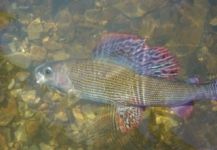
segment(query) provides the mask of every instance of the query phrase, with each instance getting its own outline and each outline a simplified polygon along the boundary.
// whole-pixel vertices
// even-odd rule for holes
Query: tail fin
[[[209,83],[205,85],[201,85],[200,90],[199,90],[203,97],[204,98],[206,99],[217,100],[217,80],[213,80],[215,81]]]

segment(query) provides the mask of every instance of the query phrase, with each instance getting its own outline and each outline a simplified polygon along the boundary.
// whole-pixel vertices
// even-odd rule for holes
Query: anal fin
[[[183,119],[187,119],[188,118],[192,115],[193,109],[194,105],[193,107],[193,102],[190,102],[184,105],[173,107],[171,109],[177,116]]]

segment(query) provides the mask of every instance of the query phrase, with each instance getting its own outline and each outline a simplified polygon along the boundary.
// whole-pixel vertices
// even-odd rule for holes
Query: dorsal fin
[[[145,40],[140,38],[139,36],[121,33],[105,33],[102,37],[99,43],[93,51],[93,55],[95,58],[116,57],[116,58],[121,57],[127,57],[127,54],[136,53],[138,50],[143,48],[146,44],[145,45]]]
[[[116,63],[128,66],[136,72],[142,75],[147,75],[157,77],[169,78],[177,75],[179,70],[179,66],[177,63],[176,59],[166,48],[158,47],[150,47],[145,43],[145,39],[141,38],[138,36],[129,34],[115,33],[110,33],[106,34],[102,37],[100,42],[94,50],[93,53],[93,57],[96,58],[106,58],[111,60],[115,62]]]

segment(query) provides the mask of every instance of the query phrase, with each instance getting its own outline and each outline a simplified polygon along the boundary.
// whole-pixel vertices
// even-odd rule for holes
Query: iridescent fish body
[[[88,99],[100,102],[111,103],[109,102],[138,106],[154,106],[165,105],[170,106],[183,105],[191,100],[198,99],[206,99],[214,97],[217,95],[214,84],[213,83],[213,88],[206,86],[192,85],[184,83],[177,82],[164,79],[151,77],[137,74],[132,70],[112,63],[98,60],[80,60],[78,61],[59,62],[48,64],[43,65],[36,69],[36,77],[39,83],[45,82],[49,85],[63,92],[67,93],[71,92],[76,91],[80,93],[80,97],[84,99]],[[44,80],[40,80],[41,76],[44,76]],[[48,71],[50,68],[51,72]]]
[[[140,121],[143,108],[149,106],[182,106],[195,100],[217,99],[217,82],[215,81],[211,83],[202,85],[196,84],[189,84],[185,82],[181,82],[167,79],[175,76],[178,72],[178,66],[173,56],[164,48],[150,48],[145,44],[143,40],[136,36],[124,34],[109,34],[105,39],[105,36],[96,48],[94,52],[94,58],[89,60],[72,60],[61,62],[54,62],[42,64],[35,69],[35,75],[36,79],[39,84],[45,84],[55,89],[65,93],[73,93],[83,99],[105,103],[110,103],[116,105],[117,109],[116,122],[122,132],[126,132],[138,126]]]

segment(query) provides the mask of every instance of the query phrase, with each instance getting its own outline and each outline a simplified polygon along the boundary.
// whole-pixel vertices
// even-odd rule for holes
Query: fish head
[[[37,83],[40,85],[45,85],[51,88],[61,92],[66,93],[72,88],[72,85],[71,80],[70,80],[67,66],[62,62],[50,62],[42,64],[35,68],[34,73],[35,78]]]

